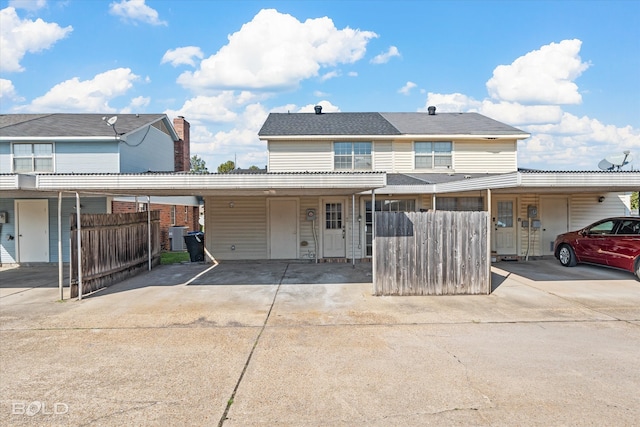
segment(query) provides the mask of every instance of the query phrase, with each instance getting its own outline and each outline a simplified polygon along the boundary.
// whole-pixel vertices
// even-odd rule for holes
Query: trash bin
[[[204,261],[204,233],[200,232],[188,232],[184,237],[185,244],[189,253],[191,262],[200,262]]]

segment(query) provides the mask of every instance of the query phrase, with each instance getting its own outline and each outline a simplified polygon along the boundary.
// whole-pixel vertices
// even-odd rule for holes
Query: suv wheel
[[[635,262],[635,274],[639,281],[640,279],[640,257],[638,257]]]
[[[568,244],[563,244],[560,248],[558,254],[558,258],[561,264],[566,267],[574,267],[577,263],[575,254],[572,248]]]

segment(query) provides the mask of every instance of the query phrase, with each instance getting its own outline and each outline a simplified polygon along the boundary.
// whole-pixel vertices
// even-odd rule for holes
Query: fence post
[[[81,210],[80,197],[78,192],[76,192],[76,212],[77,216],[76,220],[77,230],[77,254],[78,291],[78,299],[82,300],[83,285],[82,278],[82,261],[81,238]]]

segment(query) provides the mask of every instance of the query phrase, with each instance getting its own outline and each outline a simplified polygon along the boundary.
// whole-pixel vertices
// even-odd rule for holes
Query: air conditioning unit
[[[174,226],[169,228],[170,250],[173,251],[184,251],[187,249],[185,244],[184,237],[187,233],[188,227],[184,226]]]

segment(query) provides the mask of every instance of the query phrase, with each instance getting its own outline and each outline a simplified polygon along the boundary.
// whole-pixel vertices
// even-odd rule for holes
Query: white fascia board
[[[65,174],[37,175],[37,189],[47,191],[65,190],[72,191],[108,191],[112,192],[138,190],[142,193],[146,191],[177,190],[195,191],[200,190],[225,190],[290,189],[320,188],[335,189],[366,189],[383,187],[386,183],[386,173],[358,173],[352,174],[338,173],[304,174],[281,174],[109,174],[101,175]]]
[[[299,140],[391,140],[515,140],[530,138],[530,134],[498,135],[445,134],[419,134],[413,135],[403,134],[401,135],[298,135],[276,136],[269,136],[259,137],[260,140],[268,141],[271,140],[279,140],[283,141],[290,140],[294,141]]]
[[[521,173],[521,186],[526,187],[584,187],[605,186],[610,187],[613,191],[617,188],[640,188],[640,172],[568,172],[566,173]]]
[[[84,137],[68,137],[62,136],[54,137],[56,136],[44,137],[30,137],[26,136],[14,137],[0,137],[0,142],[18,142],[25,141],[30,142],[39,141],[52,142],[69,141],[73,142],[78,141],[84,142],[85,141],[93,141],[97,142],[121,140],[119,135],[118,137],[114,136],[104,136],[98,137],[94,136],[90,137],[82,136]]]

